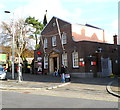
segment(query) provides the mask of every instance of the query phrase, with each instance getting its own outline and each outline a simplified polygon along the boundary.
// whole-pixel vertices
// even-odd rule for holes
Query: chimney
[[[117,35],[115,35],[113,36],[114,42],[114,44],[118,45],[117,44]]]

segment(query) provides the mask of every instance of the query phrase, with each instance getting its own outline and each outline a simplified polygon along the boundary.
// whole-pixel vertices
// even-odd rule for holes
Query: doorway
[[[101,58],[101,62],[102,70],[102,75],[103,77],[110,76],[110,75],[112,72],[112,60],[111,62],[110,58]]]
[[[54,72],[56,67],[57,69],[57,57],[53,57],[53,66]]]
[[[49,61],[49,72],[52,73],[56,70],[54,69],[57,68],[59,69],[59,55],[57,54],[53,54],[55,55],[51,55]]]

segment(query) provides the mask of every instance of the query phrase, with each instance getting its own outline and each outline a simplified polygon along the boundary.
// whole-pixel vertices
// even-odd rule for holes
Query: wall
[[[115,74],[120,74],[120,70],[118,67],[119,64],[120,66],[120,46],[115,47],[117,46],[116,45],[104,43],[89,41],[75,41],[75,40],[72,33],[72,26],[71,24],[60,19],[58,19],[59,27],[60,25],[60,29],[61,35],[64,31],[67,35],[67,44],[64,45],[65,51],[68,55],[68,71],[75,74],[82,73],[80,74],[84,73],[88,74],[91,73],[90,76],[91,78],[93,72],[95,76],[97,73],[98,72],[102,72],[101,61],[101,57],[106,58],[110,58],[110,59],[112,62],[112,72]],[[35,51],[35,60],[37,59],[36,52],[39,51],[43,53],[43,58],[44,56],[46,52],[46,55],[50,56],[52,52],[59,54],[59,68],[61,67],[62,61],[62,57],[63,49],[61,43],[60,37],[58,33],[57,25],[55,23],[56,23],[56,19],[54,16],[51,21],[50,21],[46,27],[42,32],[42,38],[44,42],[44,38],[47,38],[48,40],[48,48],[45,49],[45,53],[44,52],[42,42],[40,42],[41,46],[39,50]],[[79,60],[81,58],[83,58],[85,62],[85,66],[79,66],[79,68],[73,68],[72,63],[72,53],[74,50],[78,51],[79,56]],[[57,46],[53,47],[52,46],[52,36],[55,35],[56,35],[57,39]],[[90,65],[91,61],[96,61],[97,64],[95,65]],[[48,72],[49,72],[49,67],[43,71]],[[101,53],[98,52],[99,47],[100,48],[102,49]],[[98,40],[104,41],[102,34],[101,33],[102,38]],[[118,63],[116,63],[116,59],[117,60],[119,59]],[[84,32],[83,34],[85,34]],[[117,51],[116,49],[117,47]],[[54,24],[54,27],[53,25]],[[84,77],[84,74],[83,75]]]

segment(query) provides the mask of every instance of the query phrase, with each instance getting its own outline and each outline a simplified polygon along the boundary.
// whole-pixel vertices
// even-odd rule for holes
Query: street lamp
[[[10,11],[3,11],[6,13],[10,13]]]
[[[13,15],[13,19],[12,32],[13,39],[12,40],[12,79],[14,79],[14,56],[15,52],[14,45],[14,12]],[[6,13],[12,13],[9,11],[3,11]]]

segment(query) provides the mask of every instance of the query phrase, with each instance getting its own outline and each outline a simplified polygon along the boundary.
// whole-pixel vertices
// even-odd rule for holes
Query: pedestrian
[[[31,63],[31,73],[34,74],[34,58]]]
[[[62,63],[61,70],[61,82],[64,83],[65,83],[65,68],[63,64]]]
[[[55,67],[55,72],[54,73],[57,78],[58,75],[58,69],[59,68]]]
[[[70,82],[71,81],[71,77],[67,68],[67,65],[65,68],[65,82]]]
[[[61,82],[64,83],[65,83],[65,74],[63,72],[61,75]]]

